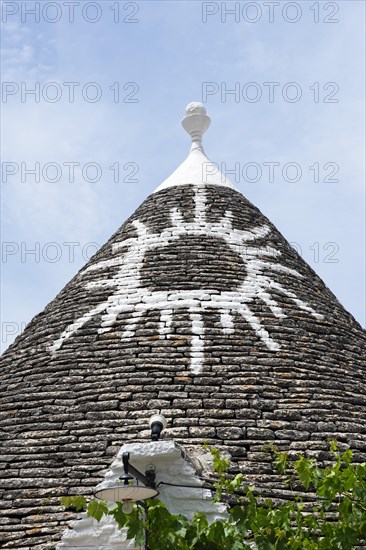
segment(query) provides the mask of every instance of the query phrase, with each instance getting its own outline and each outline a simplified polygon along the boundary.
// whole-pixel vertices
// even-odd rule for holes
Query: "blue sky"
[[[365,324],[365,287],[364,82],[364,1],[236,2],[162,1],[120,2],[105,0],[97,2],[75,2],[73,23],[68,2],[2,2],[2,265],[2,349],[6,348],[30,320],[47,305],[80,268],[138,206],[186,157],[190,140],[179,124],[188,102],[203,100],[213,123],[204,138],[205,151],[236,184],[240,191],[269,217],[361,324]],[[38,96],[25,91],[36,88]],[[69,99],[73,87],[74,102]]]

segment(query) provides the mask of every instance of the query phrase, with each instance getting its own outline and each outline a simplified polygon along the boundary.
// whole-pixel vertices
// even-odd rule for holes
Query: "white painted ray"
[[[105,260],[95,263],[81,271],[80,275],[83,275],[90,272],[106,268],[107,267],[119,266],[123,264],[124,260],[123,254],[111,260]]]
[[[266,237],[270,233],[271,229],[268,225],[264,224],[265,225],[259,226],[247,231],[240,230],[232,227],[230,227],[232,234],[232,240],[233,240],[239,243],[241,239],[243,242],[249,242],[257,239]],[[219,223],[218,223],[216,227],[219,227]]]
[[[114,280],[107,280],[103,281],[91,281],[87,283],[85,288],[89,290],[91,290],[95,288],[112,287],[117,287],[118,285],[118,281]]]
[[[108,267],[119,266],[125,262],[125,257],[131,257],[138,252],[138,248],[136,246],[136,238],[128,238],[124,240],[124,241],[112,244],[112,252],[118,251],[122,248],[127,248],[125,255],[120,255],[112,259],[108,260],[103,260],[89,266],[82,270],[81,269],[80,275]]]
[[[262,289],[256,292],[256,296],[262,300],[269,308],[275,317],[279,318],[283,318],[286,317],[282,309],[275,300],[271,298],[270,294],[266,291]]]
[[[67,339],[78,330],[81,328],[90,320],[96,315],[101,313],[101,312],[105,311],[105,304],[103,303],[97,306],[84,315],[79,318],[68,326],[62,333],[60,337],[56,340],[54,342],[50,348],[51,354],[58,350]]]
[[[269,268],[275,271],[283,272],[288,273],[300,278],[303,278],[303,275],[299,273],[295,270],[291,268],[289,268],[280,264],[276,264],[265,262],[261,260],[252,260],[256,262],[257,267],[265,268]]]
[[[206,194],[205,192],[197,192],[195,196],[195,222],[199,227],[203,226],[207,228],[206,213]],[[203,190],[204,191],[204,188],[202,188]]]
[[[171,327],[173,320],[173,309],[166,309],[168,310],[163,310],[160,315],[159,332],[160,335],[168,334],[168,336],[171,332]]]
[[[147,237],[149,234],[148,228],[139,220],[134,220],[133,224],[137,232],[137,233],[140,238]]]
[[[184,225],[184,220],[182,215],[178,208],[174,208],[176,209],[173,209],[170,216],[171,218],[172,225],[175,227]]]
[[[190,367],[193,373],[196,374],[200,373],[202,371],[204,360],[204,326],[201,314],[190,311],[190,318],[192,330],[191,345],[191,362]]]
[[[266,345],[269,350],[275,351],[279,350],[281,346],[277,343],[273,341],[269,334],[267,330],[263,328],[258,318],[257,318],[246,304],[242,304],[237,310],[240,315],[250,324],[252,328],[260,339]]]
[[[252,247],[245,246],[245,255],[247,259],[251,258],[270,257],[275,258],[281,255],[281,253],[275,249],[270,246],[266,246],[266,248],[260,249]],[[243,250],[239,248],[238,248],[237,252],[239,253],[243,252]]]
[[[228,311],[225,309],[221,309],[220,312],[220,322],[224,333],[229,334],[233,333],[235,329],[234,328],[234,321],[232,313],[232,310]]]
[[[280,284],[273,282],[271,286],[275,288],[281,292],[285,295],[292,299],[292,300],[299,308],[304,310],[310,313],[311,315],[320,320],[324,318],[324,316],[320,314],[317,313],[314,309],[307,305],[301,299],[297,298],[295,294],[282,286]]]

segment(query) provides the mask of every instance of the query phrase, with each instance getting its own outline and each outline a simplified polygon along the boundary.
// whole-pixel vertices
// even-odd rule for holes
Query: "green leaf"
[[[61,505],[65,507],[67,510],[71,505],[72,497],[64,496],[60,498],[60,501]]]
[[[348,449],[342,454],[341,459],[344,462],[348,465],[352,462],[353,454],[352,450],[350,449]]]
[[[279,472],[283,474],[285,472],[288,462],[288,453],[286,452],[277,452],[275,455],[274,465]]]
[[[330,447],[331,452],[337,453],[335,452],[337,452],[339,448],[338,443],[334,438],[330,438],[332,439],[329,439]]]
[[[225,458],[222,457],[220,451],[216,448],[211,448],[210,451],[213,458],[213,465],[215,472],[219,474],[223,474],[227,472],[229,465],[229,459]]]
[[[295,462],[295,467],[299,480],[305,487],[307,491],[312,480],[314,476],[314,459],[309,459],[301,455],[300,459]]]
[[[145,531],[144,524],[139,517],[137,521],[130,521],[128,526],[127,537],[129,539],[135,539],[136,545],[143,545],[145,541]]]
[[[120,502],[118,503],[117,503],[116,507],[111,510],[108,511],[109,515],[113,516],[117,524],[120,529],[123,528],[127,524],[129,519],[129,515],[124,513],[122,509],[122,503]]]
[[[107,502],[100,500],[94,499],[90,501],[90,502],[87,509],[87,515],[94,518],[95,519],[99,522],[102,519],[103,515],[108,514],[108,510],[109,511]]]
[[[62,506],[64,506],[66,509],[73,508],[78,512],[83,511],[86,509],[86,499],[85,497],[80,495],[75,495],[77,496],[70,496],[72,497],[67,496],[61,497],[60,501]]]
[[[199,513],[195,513],[193,518],[193,522],[197,527],[199,533],[203,532],[207,529],[208,525],[208,521],[206,515],[201,512],[197,512]]]

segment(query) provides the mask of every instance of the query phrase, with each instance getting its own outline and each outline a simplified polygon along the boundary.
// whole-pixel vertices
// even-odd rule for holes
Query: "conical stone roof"
[[[198,450],[204,441],[229,451],[234,466],[266,494],[286,495],[261,447],[272,440],[281,448],[326,457],[327,437],[334,437],[356,450],[356,459],[366,460],[366,367],[364,362],[365,336],[361,327],[341,305],[317,275],[292,248],[271,222],[221,175],[203,152],[200,136],[210,123],[202,105],[190,104],[183,124],[194,140],[187,160],[149,197],[47,307],[35,317],[2,358],[0,400],[2,441],[0,463],[1,548],[55,548],[69,517],[60,511],[59,496],[78,493],[92,494],[123,443],[149,441],[148,418],[159,411],[169,420],[164,437]]]

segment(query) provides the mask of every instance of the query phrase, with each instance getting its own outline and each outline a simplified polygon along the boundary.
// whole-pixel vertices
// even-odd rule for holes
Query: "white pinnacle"
[[[163,189],[180,185],[219,185],[235,189],[235,186],[220,171],[218,167],[208,159],[204,152],[202,144],[202,135],[210,127],[211,119],[206,115],[206,110],[202,103],[196,102],[187,104],[185,117],[181,121],[184,128],[190,135],[192,139],[192,143],[189,155],[185,161],[164,181],[158,187],[155,192],[161,191]]]
[[[202,136],[205,131],[210,127],[211,120],[206,114],[206,110],[202,103],[195,102],[191,102],[186,108],[186,116],[181,120],[182,125],[187,132],[191,135],[192,139],[192,144],[191,151],[196,148],[201,148],[203,151],[202,144]]]

